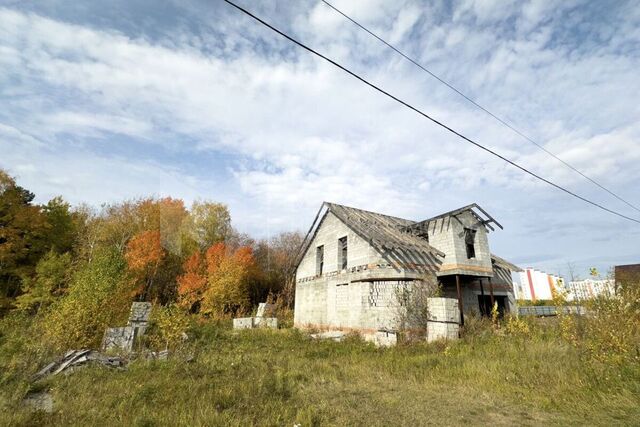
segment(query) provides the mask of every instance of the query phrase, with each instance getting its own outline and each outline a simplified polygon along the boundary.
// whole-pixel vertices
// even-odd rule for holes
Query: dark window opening
[[[322,275],[323,271],[324,261],[324,246],[318,246],[316,250],[316,275]]]
[[[478,295],[478,300],[481,316],[491,317],[492,310],[491,299],[490,295]],[[502,318],[508,311],[507,300],[505,296],[499,296],[495,295],[494,298],[494,302],[497,306],[498,313],[498,317]]]
[[[338,244],[338,252],[339,258],[338,263],[340,267],[341,271],[347,268],[348,258],[348,253],[347,238],[346,236],[344,237],[339,239]]]
[[[470,259],[475,258],[476,254],[475,253],[475,239],[476,231],[468,228],[464,229],[465,238],[465,242],[467,258]]]

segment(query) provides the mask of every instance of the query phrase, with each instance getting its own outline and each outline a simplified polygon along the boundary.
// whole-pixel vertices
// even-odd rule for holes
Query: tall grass
[[[195,352],[193,361],[188,362],[179,354],[166,361],[135,361],[123,372],[92,366],[33,385],[27,379],[50,355],[35,344],[37,332],[31,329],[27,320],[7,318],[1,321],[0,356],[1,381],[0,424],[21,425],[250,425],[406,425],[444,424],[553,425],[634,425],[640,417],[640,369],[634,364],[606,364],[591,362],[582,351],[561,338],[557,323],[533,321],[527,323],[528,330],[504,323],[498,327],[479,321],[460,342],[402,345],[388,349],[378,349],[354,336],[341,343],[312,340],[305,334],[293,329],[233,331],[225,324],[199,324],[190,333],[190,348]],[[54,399],[54,413],[35,415],[20,405],[22,398],[32,388],[49,389]]]

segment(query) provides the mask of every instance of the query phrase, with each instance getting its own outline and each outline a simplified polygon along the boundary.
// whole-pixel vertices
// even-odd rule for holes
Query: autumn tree
[[[162,247],[171,252],[179,252],[183,225],[188,213],[184,207],[184,203],[180,199],[165,198],[161,199],[148,198],[136,200],[131,200],[115,204],[104,205],[100,213],[92,217],[87,230],[91,238],[84,242],[92,247],[107,247],[114,246],[123,253],[129,241],[136,235],[144,231],[156,231],[160,233]]]
[[[44,319],[42,325],[43,334],[50,343],[59,349],[97,347],[104,333],[106,327],[125,324],[132,299],[129,284],[126,279],[126,263],[121,254],[115,247],[97,249],[90,262],[83,263],[74,274],[66,295],[54,302]]]
[[[221,316],[234,315],[247,310],[250,304],[247,284],[247,280],[255,266],[255,262],[251,247],[242,247],[231,253],[223,243],[219,243],[212,246],[206,253],[207,267],[207,288],[204,292],[201,307],[201,313],[213,316]]]
[[[125,258],[129,272],[131,273],[135,286],[134,295],[143,300],[147,300],[152,290],[158,271],[165,256],[165,251],[162,246],[160,231],[144,231],[134,236],[128,243],[125,252]]]
[[[250,288],[251,301],[255,304],[266,300],[268,295],[278,295],[285,306],[292,307],[294,299],[294,274],[296,257],[302,243],[303,237],[300,232],[284,232],[268,240],[261,240],[254,245],[254,254],[257,266],[256,275],[251,279]]]
[[[31,276],[34,272],[36,263],[43,254],[47,252],[47,234],[50,227],[40,207],[32,204],[34,198],[34,194],[16,184],[15,180],[4,171],[0,170],[0,310],[8,308],[11,304],[11,300],[21,292],[21,277]]]
[[[194,313],[198,311],[207,285],[207,275],[205,261],[200,251],[196,251],[191,256],[187,258],[183,265],[183,274],[179,276],[177,280],[178,288],[178,305],[183,308]]]
[[[197,201],[192,204],[188,219],[185,224],[186,233],[197,246],[200,250],[205,251],[214,244],[227,241],[233,232],[230,214],[226,205],[219,203],[204,201]]]

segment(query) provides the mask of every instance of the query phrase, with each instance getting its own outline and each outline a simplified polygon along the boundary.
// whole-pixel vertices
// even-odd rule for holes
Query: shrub
[[[106,328],[110,326],[117,326],[126,322],[131,302],[131,290],[125,277],[125,261],[116,249],[102,249],[95,252],[92,260],[81,266],[74,276],[67,295],[53,304],[46,314],[41,325],[44,336],[56,349],[67,349],[71,347],[79,347],[98,346]]]
[[[174,304],[169,306],[155,306],[152,311],[150,322],[150,326],[147,339],[151,347],[155,349],[176,349],[184,340],[184,336],[191,327],[191,321],[189,316],[179,307]]]
[[[561,336],[575,346],[583,350],[594,359],[604,363],[615,364],[631,363],[636,365],[640,360],[640,307],[640,283],[630,283],[620,289],[616,296],[602,296],[586,302],[585,306],[588,312],[586,316],[578,316],[559,313],[558,317]]]

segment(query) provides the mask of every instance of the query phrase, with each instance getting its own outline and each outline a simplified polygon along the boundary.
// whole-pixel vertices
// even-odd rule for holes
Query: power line
[[[293,43],[330,63],[372,88],[415,112],[457,136],[479,148],[495,156],[530,175],[576,198],[617,216],[640,224],[640,220],[630,217],[601,205],[575,193],[547,179],[542,177],[498,153],[469,138],[434,118],[365,79],[359,75],[301,42],[297,40],[240,6],[229,0],[223,0],[227,3]]]
[[[472,104],[483,111],[494,119],[534,145],[569,168],[619,200],[626,204],[640,213],[640,208],[627,201],[612,191],[602,185],[553,153],[506,121],[490,111],[481,105],[452,85],[416,61],[388,42],[330,3],[325,0],[320,0],[326,5],[381,42],[425,72],[458,94]]]

